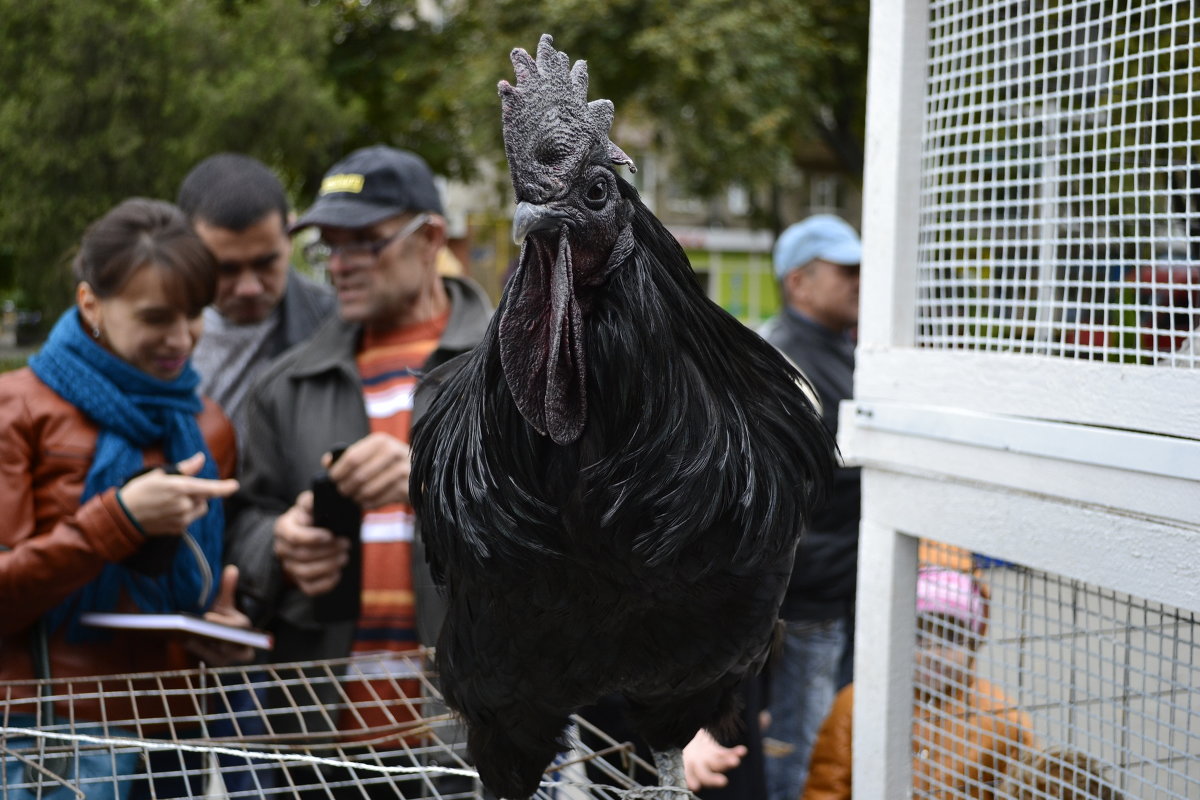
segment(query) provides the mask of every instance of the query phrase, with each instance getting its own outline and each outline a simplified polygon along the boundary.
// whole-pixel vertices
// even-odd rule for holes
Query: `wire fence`
[[[461,728],[442,702],[433,676],[424,666],[429,655],[421,650],[402,662],[392,654],[364,654],[345,659],[286,664],[0,683],[0,797],[9,800],[43,798],[117,798],[121,800],[176,797],[237,798],[471,798],[485,796],[466,755]],[[609,798],[638,785],[632,775],[654,775],[652,766],[636,757],[632,744],[616,741],[581,718],[573,720],[572,748],[552,765],[535,797],[544,800],[584,797]],[[382,688],[364,700],[361,686]]]
[[[916,341],[919,347],[1000,351],[1176,367],[1200,367],[1197,344],[1200,313],[1200,18],[1192,0],[935,0],[929,4],[929,55],[923,142]]]
[[[1200,797],[1200,621],[1196,614],[1021,565],[968,556],[966,570],[976,577],[984,596],[984,632],[975,639],[963,613],[949,625],[955,645],[939,651],[922,645],[919,633],[914,670],[914,776],[916,796],[946,798],[1054,798],[1163,800]],[[923,574],[939,565],[964,566],[962,550],[926,542],[921,561]],[[918,602],[919,628],[930,638],[929,608]],[[948,604],[966,609],[965,601]]]

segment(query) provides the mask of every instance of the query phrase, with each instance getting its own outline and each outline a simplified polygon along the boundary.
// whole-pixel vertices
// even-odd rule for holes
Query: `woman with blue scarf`
[[[234,492],[235,447],[232,427],[216,405],[197,396],[198,377],[189,360],[201,330],[201,312],[215,295],[216,263],[179,210],[165,202],[132,198],[117,206],[87,229],[74,262],[77,305],[60,317],[43,349],[23,368],[0,376],[0,567],[0,680],[80,677],[194,667],[195,659],[179,641],[149,632],[113,632],[81,625],[80,615],[90,611],[211,613],[222,579],[223,498]],[[102,711],[97,700],[54,712],[95,720],[133,719],[133,711],[107,702]],[[247,625],[249,620],[231,608],[220,610],[221,621]],[[47,713],[34,702],[9,709],[12,713]]]

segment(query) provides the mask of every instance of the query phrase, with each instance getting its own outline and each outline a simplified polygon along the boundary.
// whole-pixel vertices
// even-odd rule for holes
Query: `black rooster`
[[[604,695],[620,692],[630,702],[632,723],[654,751],[664,785],[683,786],[680,751],[700,727],[721,728],[736,719],[734,689],[764,662],[803,523],[821,495],[833,460],[833,443],[800,386],[801,376],[775,350],[705,297],[682,249],[612,166],[633,162],[607,138],[614,114],[610,101],[587,102],[586,62],[573,65],[542,36],[535,61],[521,48],[511,53],[518,85],[500,82],[506,151],[518,202],[513,231],[523,250],[483,344],[425,379],[417,403],[429,406],[414,434],[412,496],[430,563],[446,587],[448,607],[435,658],[447,701],[466,721],[470,751],[486,788],[504,798],[533,795],[549,762],[563,749],[568,715]]]

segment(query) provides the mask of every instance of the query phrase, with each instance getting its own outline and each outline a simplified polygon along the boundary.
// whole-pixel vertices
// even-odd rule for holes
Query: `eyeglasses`
[[[362,242],[350,242],[339,245],[332,245],[320,239],[304,248],[305,257],[311,266],[327,268],[334,255],[338,255],[344,260],[364,261],[377,259],[387,247],[412,235],[431,219],[431,214],[423,213],[416,216],[395,233],[375,240]]]

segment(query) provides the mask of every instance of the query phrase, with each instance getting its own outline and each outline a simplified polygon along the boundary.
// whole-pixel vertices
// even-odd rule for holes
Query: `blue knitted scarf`
[[[57,322],[44,346],[28,363],[37,377],[100,427],[95,453],[85,483],[80,505],[111,487],[119,487],[143,467],[143,449],[159,443],[169,464],[202,451],[206,457],[200,476],[218,478],[217,469],[195,418],[203,406],[196,391],[200,378],[189,363],[180,376],[169,382],[152,377],[107,351],[86,334],[77,308],[70,309]],[[97,578],[78,590],[46,615],[47,630],[51,633],[67,622],[69,637],[74,641],[95,640],[103,635],[78,623],[78,616],[85,611],[113,611],[123,588],[143,612],[202,612],[213,603],[221,563],[224,520],[221,500],[210,500],[208,513],[190,525],[187,532],[198,547],[181,544],[170,568],[157,577],[147,577],[115,563],[108,563]],[[200,564],[197,548],[207,563]]]

